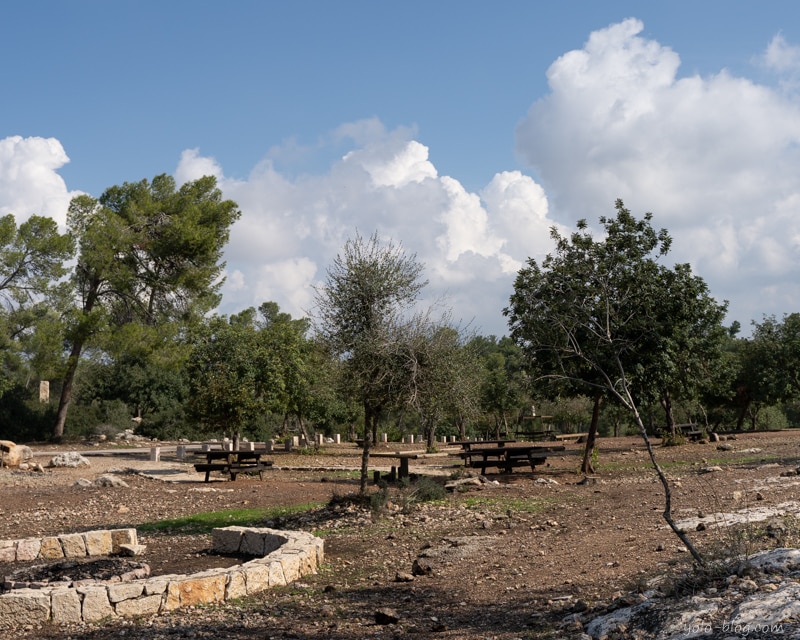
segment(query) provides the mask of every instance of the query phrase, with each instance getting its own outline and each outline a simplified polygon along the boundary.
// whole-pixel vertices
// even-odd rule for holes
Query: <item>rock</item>
[[[80,478],[75,481],[74,486],[76,486],[87,487],[92,486],[92,481],[89,480],[85,478]]]
[[[406,572],[397,572],[395,578],[395,582],[411,582],[415,580],[414,575]]]
[[[704,467],[699,470],[700,473],[710,473],[719,472],[723,471],[722,467],[718,466],[707,466],[709,467]]]
[[[732,451],[735,449],[734,445],[726,443],[722,444],[717,447],[717,450],[724,451]]]
[[[118,548],[119,553],[121,556],[132,557],[143,555],[147,549],[147,545],[135,544],[120,544]]]
[[[24,464],[29,464],[33,458],[33,451],[27,445],[18,445],[11,441],[5,440],[0,440],[0,444],[8,448],[9,452],[3,454],[3,465],[10,467],[19,467]]]
[[[62,467],[75,468],[83,466],[91,466],[90,462],[83,456],[76,452],[66,452],[55,456],[51,459],[48,465],[50,467]]]
[[[418,558],[413,561],[412,567],[412,574],[415,576],[428,576],[433,574],[433,565],[427,560],[422,558]]]
[[[382,608],[375,612],[375,620],[376,624],[380,625],[397,624],[400,620],[400,616],[395,610],[388,608]]]
[[[126,482],[121,479],[111,475],[102,475],[95,479],[93,483],[94,486],[103,487],[127,487],[129,486]]]

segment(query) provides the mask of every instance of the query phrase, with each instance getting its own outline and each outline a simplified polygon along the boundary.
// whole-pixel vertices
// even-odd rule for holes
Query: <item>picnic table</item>
[[[557,452],[566,450],[563,445],[550,446],[532,445],[513,445],[511,446],[491,446],[465,449],[457,454],[465,460],[465,466],[473,468],[481,468],[481,473],[485,475],[487,467],[496,467],[502,472],[511,473],[514,467],[528,465],[534,473],[535,467],[546,462],[548,455]]]
[[[449,452],[440,452],[430,453],[423,451],[401,451],[389,452],[382,451],[369,454],[371,458],[393,458],[398,459],[400,463],[398,477],[401,478],[409,478],[409,461],[419,459],[448,456]]]
[[[262,456],[267,453],[266,449],[256,450],[239,449],[237,450],[211,449],[207,451],[195,451],[194,455],[206,458],[206,462],[193,464],[197,472],[205,472],[205,482],[210,482],[210,472],[215,471],[229,473],[231,481],[235,481],[239,473],[258,472],[259,478],[263,481],[263,471],[274,464],[272,460],[263,460]]]

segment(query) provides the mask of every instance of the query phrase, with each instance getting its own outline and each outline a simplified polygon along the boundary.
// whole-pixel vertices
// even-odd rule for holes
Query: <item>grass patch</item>
[[[173,519],[163,520],[146,523],[137,526],[138,531],[148,533],[182,534],[208,534],[215,528],[231,526],[258,526],[265,520],[277,517],[291,515],[320,506],[323,503],[309,503],[301,505],[251,509],[228,509],[217,511],[200,513]]]
[[[551,500],[547,500],[539,498],[492,497],[494,498],[476,497],[467,497],[463,501],[468,509],[480,510],[484,509],[505,512],[509,510],[527,513],[537,513],[543,511]]]

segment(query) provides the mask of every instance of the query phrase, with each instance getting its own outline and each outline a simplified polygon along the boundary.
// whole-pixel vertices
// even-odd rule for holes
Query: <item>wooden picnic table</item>
[[[394,458],[400,460],[398,478],[408,478],[410,474],[409,471],[409,461],[419,459],[448,456],[449,452],[440,452],[430,453],[423,451],[400,451],[390,452],[380,451],[369,454],[373,458]]]
[[[487,467],[495,467],[507,473],[511,473],[516,466],[529,465],[533,473],[536,467],[546,462],[548,455],[557,452],[566,450],[563,445],[550,446],[532,445],[518,445],[516,446],[492,446],[473,448],[459,452],[458,455],[465,460],[465,466],[481,469],[481,473],[485,475]]]
[[[267,453],[266,449],[254,450],[241,449],[237,450],[212,449],[207,451],[195,451],[194,455],[207,458],[205,463],[197,463],[193,466],[197,472],[205,472],[205,482],[209,482],[211,471],[219,471],[230,474],[230,480],[235,481],[238,473],[258,472],[259,478],[263,481],[263,471],[274,464],[272,460],[262,460],[262,456]]]

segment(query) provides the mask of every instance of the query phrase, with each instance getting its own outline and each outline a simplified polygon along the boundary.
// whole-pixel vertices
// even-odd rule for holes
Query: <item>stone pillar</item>
[[[381,436],[381,442],[383,443],[387,443],[388,441],[388,434],[386,433],[382,433]]]
[[[149,457],[150,461],[156,461],[156,462],[160,461],[160,447],[156,446],[157,447],[151,447],[150,450],[150,455]]]
[[[177,445],[176,448],[176,456],[179,461],[184,461],[186,458],[186,446],[184,445]]]
[[[212,446],[208,443],[204,443],[201,445],[201,449],[203,452],[207,452],[210,451],[211,447]]]
[[[285,450],[287,451],[291,451],[294,443],[294,439],[290,437],[286,439],[284,444],[285,446]]]
[[[334,435],[334,440],[336,444],[341,444],[341,434],[338,434],[338,433]]]
[[[267,452],[272,452],[274,448],[275,444],[275,439],[271,439],[265,442],[265,447]]]
[[[49,389],[49,381],[40,381],[39,390],[39,401],[42,403],[49,403],[49,398],[50,394]]]

